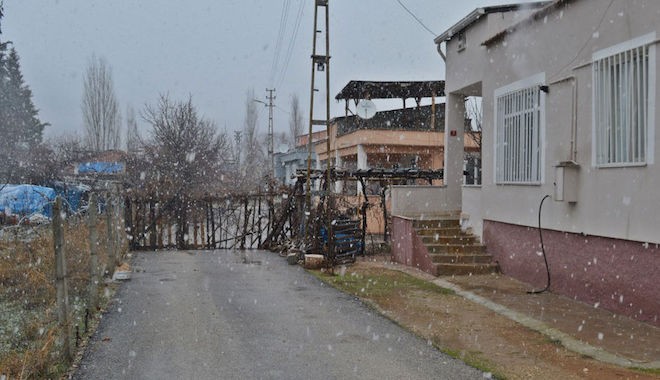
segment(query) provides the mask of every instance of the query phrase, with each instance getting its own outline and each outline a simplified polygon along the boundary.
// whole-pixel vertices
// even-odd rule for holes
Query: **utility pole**
[[[270,160],[269,177],[274,178],[275,177],[274,170],[274,144],[273,121],[273,111],[274,105],[273,101],[277,98],[273,93],[277,90],[273,89],[265,89],[269,94],[267,98],[269,102],[266,106],[269,108],[268,138],[268,153]]]
[[[253,99],[254,102],[260,103],[264,105],[269,108],[268,137],[267,135],[268,143],[268,154],[270,161],[269,173],[269,177],[273,178],[275,177],[274,170],[274,143],[273,120],[273,109],[276,105],[272,102],[277,98],[273,93],[277,90],[273,88],[274,89],[265,89],[269,93],[266,97],[268,103],[262,101],[257,99]]]
[[[307,162],[306,197],[308,215],[311,214],[312,205],[311,196],[311,180],[312,138],[314,125],[326,126],[326,179],[327,198],[329,201],[332,192],[331,179],[331,175],[332,163],[330,155],[330,75],[329,34],[329,9],[328,0],[315,0],[313,43],[311,79],[310,98],[310,111],[308,135],[308,157]],[[320,90],[315,86],[315,78],[316,71],[325,72],[326,108],[326,115],[325,119],[314,119],[314,101],[315,93]],[[318,34],[325,34],[325,48],[323,52],[317,52],[317,40]],[[324,23],[325,31],[320,30],[318,26],[319,10],[324,11],[325,21]],[[309,220],[304,224],[307,227]],[[306,228],[306,234],[310,231]]]

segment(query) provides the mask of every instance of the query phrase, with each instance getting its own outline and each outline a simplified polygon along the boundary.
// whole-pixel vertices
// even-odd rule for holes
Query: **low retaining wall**
[[[427,250],[421,239],[416,233],[413,227],[413,220],[409,218],[392,215],[392,226],[391,249],[393,261],[408,266],[414,267],[431,274],[436,275],[436,269],[432,262]]]
[[[410,186],[396,185],[391,187],[391,203],[392,207],[391,214],[395,215],[421,218],[442,215],[454,215],[458,217],[461,209],[460,198],[453,199],[452,195],[446,186],[422,186],[418,185]]]
[[[551,277],[551,291],[642,321],[655,325],[660,327],[660,297],[658,293],[658,275],[660,271],[660,249],[657,244],[652,244],[548,230],[543,230],[543,239]],[[538,289],[545,286],[547,275],[540,247],[539,234],[536,228],[484,220],[483,230],[483,239],[488,251],[498,263],[503,273],[528,283]]]

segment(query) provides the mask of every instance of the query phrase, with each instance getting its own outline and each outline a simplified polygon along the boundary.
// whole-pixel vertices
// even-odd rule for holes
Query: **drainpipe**
[[[432,95],[431,112],[431,128],[434,132],[435,131],[436,125],[436,95],[434,90],[431,95]]]
[[[442,50],[442,42],[438,43],[437,44],[437,51],[439,55],[440,55],[443,60],[443,62],[446,62],[446,58],[445,54]]]
[[[577,109],[578,107],[577,78],[573,77],[572,85],[573,85],[572,91],[573,91],[572,120],[572,124],[571,147],[572,147],[571,154],[571,160],[577,163]]]

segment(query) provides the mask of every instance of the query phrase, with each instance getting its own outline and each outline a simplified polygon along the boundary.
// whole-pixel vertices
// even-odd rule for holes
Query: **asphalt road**
[[[74,379],[483,379],[483,373],[445,355],[351,297],[329,287],[297,266],[288,266],[285,260],[270,252],[254,251],[243,253],[228,251],[138,253],[133,262],[134,268],[142,268],[145,272],[133,273],[133,279],[121,286],[109,311],[103,318],[98,331],[90,343]]]

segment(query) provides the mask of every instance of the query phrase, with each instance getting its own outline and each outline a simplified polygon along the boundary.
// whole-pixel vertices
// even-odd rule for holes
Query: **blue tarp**
[[[79,211],[84,194],[90,191],[90,187],[85,185],[79,185],[66,184],[62,182],[54,182],[53,187],[57,194],[65,199],[70,212],[75,213]]]
[[[119,162],[88,162],[79,164],[78,169],[78,174],[118,174],[124,172],[124,164]]]
[[[31,215],[37,213],[42,214],[48,217],[52,217],[52,205],[56,197],[56,193],[54,189],[47,187],[32,185],[0,185],[0,213],[11,214],[23,216]]]

